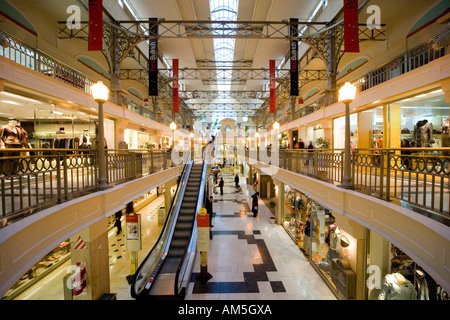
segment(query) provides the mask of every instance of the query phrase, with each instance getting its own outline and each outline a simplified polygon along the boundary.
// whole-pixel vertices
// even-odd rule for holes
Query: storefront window
[[[295,190],[290,188],[289,186],[285,185],[284,188],[284,211],[283,224],[289,235],[296,241],[297,235],[297,227],[295,209],[295,201],[296,199],[295,194]]]
[[[343,149],[345,146],[345,117],[342,117],[334,119],[333,123],[334,139],[333,144],[334,149]],[[358,135],[358,114],[350,114],[350,136],[351,142],[355,148],[358,147],[358,143],[357,139]]]
[[[400,134],[402,147],[413,147],[418,148],[431,147],[435,148],[448,146],[442,141],[442,133],[448,133],[449,117],[449,108],[448,104],[445,100],[442,90],[436,90],[425,94],[421,94],[392,104],[393,105],[399,105],[401,109],[401,130]]]
[[[378,295],[378,300],[449,300],[448,293],[428,274],[407,255],[397,247],[391,244],[391,249],[390,270],[383,278],[381,289]]]
[[[324,138],[324,130],[322,126],[323,125],[313,125],[315,126],[311,126],[307,127],[306,134],[307,132],[307,137],[305,143],[305,148],[307,148],[310,143],[311,142],[312,142],[314,147],[316,147],[316,140],[320,138]]]
[[[304,194],[285,185],[284,188],[284,207],[283,226],[288,233],[307,258],[312,262],[317,271],[339,297],[346,299],[356,299],[356,274],[352,269],[351,265],[356,264],[357,254],[357,249],[356,240],[349,234],[339,228],[336,224],[336,220],[331,210],[327,209]]]
[[[19,95],[6,92],[0,92],[0,125],[4,126],[14,119],[16,125],[26,131],[27,141],[22,147],[31,148],[67,149],[76,148],[95,148],[96,144],[96,136],[98,117],[94,114],[89,114],[85,112],[49,103]],[[112,144],[112,149],[114,146],[114,120],[104,119],[107,145]],[[2,137],[2,141],[6,141],[6,137]]]
[[[311,231],[310,235],[311,247],[311,259],[328,278],[330,275],[332,259],[339,258],[340,244],[340,229],[335,224],[335,219],[330,210],[325,208],[312,200],[311,204],[310,215]]]

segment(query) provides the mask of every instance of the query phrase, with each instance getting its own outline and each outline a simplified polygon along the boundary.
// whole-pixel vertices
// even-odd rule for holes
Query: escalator
[[[203,169],[203,164],[194,164],[191,170],[178,216],[169,251],[161,273],[176,273],[179,263],[183,256],[187,246],[189,243],[194,221],[197,213],[196,209]]]
[[[188,160],[182,173],[178,187],[162,232],[155,245],[139,267],[134,276],[131,286],[131,294],[133,298],[140,299],[183,299],[190,279],[196,252],[196,215],[203,206],[204,201],[207,161],[192,161]]]

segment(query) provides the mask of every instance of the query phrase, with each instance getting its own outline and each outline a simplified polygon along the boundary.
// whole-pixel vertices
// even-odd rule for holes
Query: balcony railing
[[[5,218],[10,222],[20,219],[29,214],[97,190],[98,180],[97,154],[96,150],[76,149],[71,150],[65,149],[16,149],[2,149],[3,155],[0,159],[0,179],[1,193],[0,197],[1,207],[0,219]],[[108,185],[112,186],[163,170],[174,166],[170,152],[166,151],[128,150],[106,150]],[[26,151],[33,155],[20,155]]]
[[[84,74],[48,55],[22,42],[14,37],[3,32],[9,44],[9,47],[0,46],[0,55],[14,61],[19,64],[33,70],[55,79],[91,95],[90,86],[97,81]],[[154,112],[148,109],[131,102],[128,106],[128,109],[149,119],[156,120],[156,116]]]
[[[382,66],[358,78],[351,81],[358,88],[359,92],[367,90],[394,78],[425,65],[432,61],[444,56],[445,56],[445,48],[444,46],[434,50],[432,46],[436,39],[437,38],[433,38],[412,49],[407,51],[401,56],[388,62]],[[292,121],[305,116],[327,106],[323,95],[317,98],[316,101],[300,109],[293,113],[290,121]]]
[[[450,148],[403,148],[401,149],[361,149],[353,151],[351,162],[352,183],[355,190],[373,196],[402,205],[431,217],[450,226]],[[273,158],[281,168],[338,185],[342,184],[344,151],[342,149],[336,150],[316,150],[279,150],[277,159]],[[259,153],[246,151],[246,156],[258,160],[266,155]],[[270,157],[271,151],[266,154]]]

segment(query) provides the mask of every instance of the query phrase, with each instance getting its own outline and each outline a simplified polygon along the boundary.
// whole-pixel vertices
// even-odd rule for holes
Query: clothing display
[[[384,278],[381,290],[378,296],[378,300],[415,300],[415,289],[413,284],[402,275],[398,273],[394,273],[392,274],[387,274]]]
[[[69,149],[76,148],[76,145],[77,147],[79,141],[78,138],[73,139],[69,138],[60,138],[54,139],[56,138],[51,138],[49,139],[48,140],[48,144],[45,146],[48,148],[65,149]]]
[[[450,120],[449,118],[444,120],[443,120],[441,124],[441,128],[442,134],[448,134],[449,132],[449,124]]]
[[[414,292],[414,300],[448,300],[448,295],[436,281],[419,266],[406,254],[398,248],[392,245],[391,252],[394,256],[391,260],[391,272],[394,274],[400,274],[408,281],[413,284]]]
[[[426,120],[421,120],[417,122],[414,128],[413,136],[414,146],[419,148],[422,147],[430,147],[433,142],[432,138],[433,132],[433,128],[432,123],[428,122],[428,120],[424,119]]]
[[[383,148],[383,138],[374,138],[373,141],[373,148]]]
[[[328,240],[329,238],[329,244],[330,250],[334,250],[335,252],[339,252],[340,248],[340,229],[335,225],[331,225],[329,229],[329,235]]]
[[[29,143],[28,136],[26,130],[19,126],[19,120],[10,118],[7,124],[0,127],[0,148],[27,148],[31,147]]]
[[[84,130],[83,134],[80,137],[80,143],[79,148],[82,149],[87,149],[91,147],[92,145],[92,143],[88,132],[86,131],[88,130]]]

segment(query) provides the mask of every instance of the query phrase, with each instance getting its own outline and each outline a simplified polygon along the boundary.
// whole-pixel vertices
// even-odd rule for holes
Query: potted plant
[[[330,142],[329,140],[322,137],[320,137],[316,139],[316,148],[319,149],[329,149],[330,147]]]

